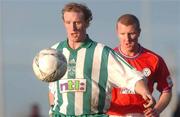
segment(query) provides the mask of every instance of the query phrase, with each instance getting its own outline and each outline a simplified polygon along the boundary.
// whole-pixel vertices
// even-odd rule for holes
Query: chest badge
[[[146,77],[150,76],[151,72],[152,71],[148,68],[144,68],[142,71],[143,75]]]

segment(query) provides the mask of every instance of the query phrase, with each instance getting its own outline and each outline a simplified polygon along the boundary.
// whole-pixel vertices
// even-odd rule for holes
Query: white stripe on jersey
[[[56,44],[51,47],[51,48],[56,49],[58,47],[59,43],[56,43]]]
[[[86,51],[86,48],[82,48],[82,49],[78,51],[77,56],[76,63],[82,63],[80,64],[76,64],[76,73],[75,71],[76,75],[76,79],[77,78],[83,79],[82,78],[84,79],[83,73],[84,69],[84,65],[85,57],[86,53],[85,55]],[[76,109],[75,107],[76,111],[75,109],[75,115],[79,115],[83,114],[83,92],[75,92],[75,99],[76,101],[74,102],[75,104]],[[80,55],[82,56],[79,56]]]
[[[133,92],[135,92],[134,89],[135,85],[138,80],[143,79],[142,74],[134,69],[130,68],[124,61],[119,61],[115,60],[113,56],[110,51],[108,61],[108,73],[112,73],[110,74],[108,74],[109,80],[113,85],[115,82],[115,86],[128,88],[129,89]]]
[[[62,93],[62,97],[63,105],[60,106],[60,112],[62,113],[66,113],[67,109],[68,101],[67,97],[67,93]],[[67,60],[67,62],[68,62],[70,54],[70,53],[67,48],[63,48],[63,53]],[[68,74],[68,72],[66,72],[64,76],[63,75],[62,79],[66,79]],[[58,98],[57,97],[57,99],[58,99]]]
[[[108,73],[111,73],[109,74],[108,75],[109,80],[113,85],[113,86],[117,87],[122,86],[124,86],[125,83],[126,85],[125,80],[123,80],[122,78],[124,78],[126,73],[125,74],[125,69],[122,68],[126,67],[121,65],[123,64],[115,59],[115,58],[111,53],[111,51],[108,58]],[[119,79],[122,79],[121,82]],[[117,84],[114,84],[115,83]]]
[[[103,52],[104,45],[100,44],[97,44],[96,48],[95,48],[93,61],[92,70],[92,82],[95,82],[93,83],[92,84],[92,95],[93,99],[92,97],[93,100],[91,100],[91,111],[95,113],[98,111],[97,106],[98,106],[99,96],[98,97],[99,93],[99,88],[98,84],[95,83],[96,82],[98,83],[99,81],[100,72],[99,69],[100,71],[101,62],[102,50]]]
[[[63,48],[63,51],[62,52],[66,58],[67,62],[69,61],[70,52],[69,51],[67,48]],[[68,71],[66,71],[65,75],[61,78],[64,79],[65,77],[65,80],[68,76],[66,75],[68,75]]]
[[[112,90],[111,92],[112,88],[112,85],[108,82],[107,81],[106,88],[106,94],[105,103],[104,107],[103,112],[106,113],[110,107],[111,98],[111,94]]]

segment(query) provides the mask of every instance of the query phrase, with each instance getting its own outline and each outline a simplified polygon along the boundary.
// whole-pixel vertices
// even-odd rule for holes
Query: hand
[[[145,100],[145,104],[142,105],[146,108],[154,108],[155,103],[156,104],[155,100],[152,96],[151,94],[145,94],[141,96],[143,97],[142,98]]]
[[[147,108],[144,112],[145,117],[159,117],[160,114],[157,109],[153,108]]]

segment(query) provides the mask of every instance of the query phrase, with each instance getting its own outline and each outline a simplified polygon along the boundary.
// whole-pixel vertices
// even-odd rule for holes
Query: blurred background
[[[61,10],[66,3],[70,2],[70,0],[1,0],[0,5],[0,117],[33,117],[31,113],[40,113],[42,117],[48,117],[48,112],[49,108],[48,103],[48,84],[37,80],[34,75],[32,69],[32,61],[34,57],[40,50],[51,46],[59,41],[66,39],[66,33],[64,29],[61,17]],[[93,16],[93,20],[88,30],[90,37],[96,41],[101,42],[113,48],[118,42],[115,32],[115,23],[119,16],[126,13],[131,13],[137,16],[140,20],[142,32],[141,31],[140,42],[145,47],[150,49],[162,56],[167,64],[172,76],[174,82],[173,93],[173,97],[171,102],[164,112],[162,113],[162,117],[173,117],[173,114],[177,106],[178,100],[178,96],[180,92],[180,85],[175,85],[180,83],[180,63],[177,61],[180,60],[180,19],[180,0],[96,0],[76,0],[76,2],[83,2],[92,10]],[[158,98],[158,93],[154,92],[155,97]]]

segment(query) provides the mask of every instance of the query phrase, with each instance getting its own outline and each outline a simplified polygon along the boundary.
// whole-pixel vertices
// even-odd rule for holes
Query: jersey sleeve
[[[167,92],[172,89],[173,84],[172,80],[170,76],[170,73],[164,61],[161,57],[159,57],[159,61],[157,69],[155,75],[155,79],[157,83],[157,90],[161,92]]]
[[[129,89],[133,92],[135,92],[135,86],[136,82],[144,78],[143,74],[141,72],[137,71],[131,66],[121,57],[120,56],[120,55],[113,51],[112,50],[109,54],[108,63],[108,75],[110,82],[111,83],[117,87],[125,88]]]
[[[55,92],[57,87],[56,83],[58,82],[51,82],[49,83],[49,87],[48,87],[50,92],[53,94],[55,94]]]
[[[57,43],[52,46],[51,47],[51,48],[56,49],[58,47],[59,43]]]

